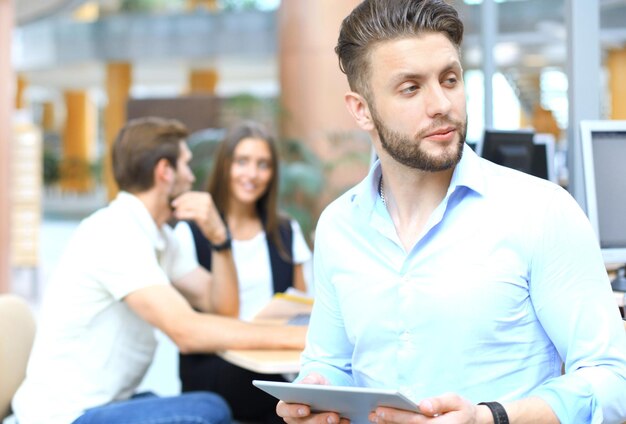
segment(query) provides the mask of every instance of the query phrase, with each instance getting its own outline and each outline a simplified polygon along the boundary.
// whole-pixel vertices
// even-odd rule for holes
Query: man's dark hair
[[[338,56],[340,68],[346,75],[351,89],[369,99],[369,80],[371,73],[370,55],[374,46],[379,42],[431,33],[441,33],[447,37],[457,49],[460,49],[464,28],[456,10],[443,0],[364,0],[342,22],[337,45],[334,49]]]
[[[145,191],[153,187],[154,183],[154,169],[159,160],[166,159],[175,170],[180,151],[180,142],[186,139],[188,132],[185,126],[180,122],[176,120],[153,117],[147,117],[131,120],[121,129],[114,143],[112,150],[112,161],[114,176],[120,190],[135,193]]]

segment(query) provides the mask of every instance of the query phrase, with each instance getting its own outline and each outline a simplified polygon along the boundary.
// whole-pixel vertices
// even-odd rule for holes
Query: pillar
[[[494,51],[497,40],[498,32],[498,7],[494,0],[483,0],[481,7],[481,31],[482,61],[482,68],[484,79],[484,128],[488,129],[493,128],[494,103],[493,90],[493,80],[496,69]]]
[[[316,1],[282,1],[278,12],[279,34],[279,67],[281,91],[281,105],[285,114],[281,117],[281,129],[284,136],[309,141],[318,137],[325,131],[330,130],[346,131],[356,129],[356,125],[347,111],[344,102],[344,95],[349,89],[345,75],[339,69],[337,56],[334,51],[341,22],[359,2],[359,0],[318,0]],[[325,22],[322,27],[319,22]]]
[[[26,106],[25,92],[27,87],[27,82],[26,78],[22,75],[18,75],[16,79],[17,84],[16,85],[15,105],[15,109],[24,109]]]
[[[199,7],[203,7],[212,12],[214,12],[218,10],[218,1],[216,0],[187,0],[186,4],[187,8],[187,9],[191,11]]]
[[[584,188],[584,175],[582,163],[582,146],[580,138],[580,121],[588,119],[599,119],[600,113],[600,77],[601,73],[600,60],[600,11],[599,0],[565,0],[567,35],[568,104],[567,156],[568,172],[568,190],[574,197],[582,208],[586,211],[586,200]]]
[[[626,48],[609,50],[607,61],[607,65],[609,76],[609,88],[611,96],[611,109],[610,118],[616,120],[626,120]]]
[[[6,93],[0,96],[0,293],[10,292],[10,215],[12,208],[12,203],[10,195],[10,180],[11,146],[10,141],[12,137],[14,100],[12,96],[5,94],[14,92],[13,87],[14,77],[11,65],[11,44],[14,21],[14,5],[12,0],[0,0],[0,93]]]
[[[94,182],[91,171],[93,155],[93,148],[95,137],[95,114],[93,106],[86,91],[66,91],[64,95],[67,111],[62,143],[61,178],[60,185],[63,190],[81,193],[87,192],[93,188]]]
[[[361,0],[335,0],[295,1],[288,0],[281,2],[278,15],[280,102],[280,135],[285,139],[295,140],[306,145],[326,166],[322,171],[325,182],[323,191],[314,197],[304,195],[294,203],[310,217],[312,223],[316,222],[319,212],[333,199],[347,187],[353,186],[367,174],[371,149],[368,136],[360,130],[347,110],[344,101],[344,94],[350,90],[346,77],[339,68],[338,59],[334,51],[342,21]]]
[[[54,103],[51,101],[46,101],[42,103],[42,113],[40,125],[44,132],[49,132],[54,130],[56,125],[55,124]]]
[[[111,160],[111,149],[116,136],[127,120],[127,113],[126,108],[130,89],[132,82],[132,69],[131,64],[124,62],[112,62],[107,65],[106,76],[106,87],[108,102],[105,111],[105,130],[106,150],[104,160],[104,180],[107,191],[108,198],[113,199],[117,193],[118,189],[114,179]]]
[[[217,70],[213,68],[207,69],[194,69],[190,71],[188,79],[189,94],[207,94],[214,95],[217,85],[219,77]]]

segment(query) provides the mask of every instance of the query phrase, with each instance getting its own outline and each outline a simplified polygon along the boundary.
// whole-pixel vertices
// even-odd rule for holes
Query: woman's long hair
[[[246,121],[236,125],[229,129],[216,151],[213,168],[208,183],[207,190],[211,195],[219,212],[224,217],[228,217],[228,207],[231,194],[230,178],[231,168],[236,147],[243,139],[250,138],[265,140],[270,150],[271,156],[272,175],[265,193],[256,201],[256,209],[268,238],[272,241],[277,248],[280,255],[285,259],[291,259],[291,255],[283,244],[279,233],[280,218],[278,212],[279,159],[275,140],[264,126],[254,121]]]

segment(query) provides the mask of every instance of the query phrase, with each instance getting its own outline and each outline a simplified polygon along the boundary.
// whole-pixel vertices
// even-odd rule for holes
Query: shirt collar
[[[477,193],[483,195],[485,194],[486,186],[486,174],[485,174],[481,163],[482,159],[466,144],[464,145],[462,158],[455,168],[452,177],[448,191],[449,194],[454,191],[457,187],[464,186]]]
[[[158,228],[153,218],[141,200],[134,195],[124,191],[120,191],[110,206],[119,207],[126,209],[136,222],[137,224],[148,237],[156,250],[163,251],[166,246],[166,240],[162,229]]]
[[[448,190],[448,194],[454,192],[457,187],[466,187],[479,194],[484,195],[486,188],[486,176],[481,164],[481,158],[466,144],[464,144],[462,158],[456,166]],[[382,171],[379,160],[376,160],[370,169],[369,173],[363,181],[356,186],[351,197],[352,202],[368,213],[372,211],[379,197],[379,183]]]

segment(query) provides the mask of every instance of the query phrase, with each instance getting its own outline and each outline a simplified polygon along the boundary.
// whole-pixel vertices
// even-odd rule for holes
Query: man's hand
[[[202,299],[200,310],[235,317],[239,315],[239,297],[238,280],[231,250],[227,249],[212,255],[211,274],[205,273],[211,278],[194,278],[186,288],[187,292],[195,292],[198,299]],[[205,192],[186,192],[172,201],[173,214],[176,219],[183,220],[194,220],[204,235],[214,246],[224,243],[228,237],[227,228],[218,211],[210,194]],[[180,282],[176,286],[181,289]]]
[[[421,413],[410,412],[387,407],[379,407],[368,416],[369,420],[378,424],[418,424],[435,422],[439,424],[470,424],[489,423],[493,422],[490,410],[485,406],[477,406],[455,394],[443,394],[443,395],[422,400],[418,403]]]
[[[344,424],[348,424],[350,421],[346,419],[340,419],[339,415],[332,412],[311,414],[309,406],[300,404],[290,404],[280,401],[277,405],[276,410],[277,414],[284,419],[285,422],[290,424],[295,423]],[[317,373],[310,373],[298,383],[307,384],[313,384],[328,385],[330,384],[326,378]]]
[[[193,220],[198,226],[205,236],[212,244],[217,245],[223,243],[227,237],[226,227],[216,207],[210,194],[205,192],[191,192],[184,193],[173,200],[171,205],[173,209],[174,217],[179,220]]]

